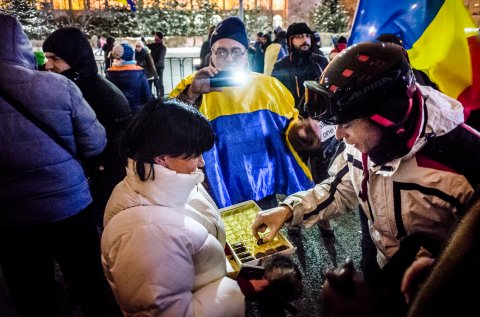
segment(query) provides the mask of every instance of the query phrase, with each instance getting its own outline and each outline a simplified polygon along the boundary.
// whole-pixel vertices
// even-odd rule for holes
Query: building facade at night
[[[277,19],[281,19],[282,24],[303,21],[308,21],[308,12],[318,4],[319,0],[243,0],[243,6],[244,10],[249,10],[258,9],[268,12]],[[113,0],[48,0],[44,1],[32,0],[40,7],[47,5],[51,7],[58,14],[70,12],[76,14],[89,10],[102,10],[107,7],[124,6],[120,2]],[[211,0],[210,3],[215,3],[220,11],[225,12],[239,9],[240,4],[240,0]],[[471,13],[473,18],[478,27],[480,24],[480,0],[464,0],[465,5]],[[140,7],[161,7],[165,0],[138,0],[136,5]],[[357,0],[341,0],[340,2],[345,6],[350,16],[353,17],[356,8]],[[179,2],[184,3],[185,9],[189,10],[193,8],[199,9],[199,0],[179,0]]]

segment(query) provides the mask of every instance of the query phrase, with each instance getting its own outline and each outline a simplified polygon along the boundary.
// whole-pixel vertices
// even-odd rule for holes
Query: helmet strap
[[[417,136],[416,132],[419,128],[419,120],[416,119],[421,115],[422,107],[421,94],[417,93],[411,98],[409,98],[409,109],[401,122],[395,125],[381,129],[385,132],[378,145],[368,153],[370,157],[375,164],[380,165],[390,161],[393,159],[401,157],[410,151]],[[373,120],[371,121],[382,127],[386,127]]]
[[[409,96],[409,103],[408,108],[405,114],[401,120],[397,123],[393,122],[386,118],[378,114],[373,114],[375,115],[370,116],[370,120],[371,120],[381,126],[390,129],[396,129],[395,133],[401,135],[399,134],[404,134],[405,130],[403,126],[403,122],[404,124],[410,116],[412,110],[413,104],[413,98]]]

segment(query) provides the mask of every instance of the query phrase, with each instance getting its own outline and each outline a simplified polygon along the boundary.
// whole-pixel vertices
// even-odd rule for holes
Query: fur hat
[[[287,39],[290,39],[292,36],[302,34],[307,34],[312,35],[313,33],[306,23],[302,22],[298,23],[293,23],[290,25],[289,26],[287,30]]]
[[[241,19],[234,16],[232,16],[225,19],[218,24],[216,28],[211,37],[210,43],[211,47],[219,39],[227,38],[235,40],[241,43],[245,48],[249,48],[249,42],[246,31],[245,25]]]
[[[120,44],[115,44],[112,50],[112,57],[116,59],[121,59],[126,61],[130,61],[133,60],[134,56],[134,51],[132,47],[127,43],[124,43]]]

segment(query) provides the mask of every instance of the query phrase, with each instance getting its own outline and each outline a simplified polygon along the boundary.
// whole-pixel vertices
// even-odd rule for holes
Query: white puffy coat
[[[133,169],[133,162],[130,159],[126,178],[116,186],[107,205],[105,215],[105,225],[101,245],[104,270],[118,303],[126,316],[244,316],[245,312],[244,298],[236,281],[226,277],[226,262],[224,253],[225,233],[217,208],[202,186],[203,175],[200,171],[193,174],[180,174],[158,165],[154,165],[155,180],[143,182],[136,175]]]

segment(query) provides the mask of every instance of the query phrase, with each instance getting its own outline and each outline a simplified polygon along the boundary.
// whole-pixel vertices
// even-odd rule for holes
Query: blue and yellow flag
[[[243,86],[233,87],[224,87],[222,92],[212,92],[203,95],[199,111],[209,119],[216,134],[215,146],[203,155],[205,162],[205,171],[212,195],[220,208],[248,200],[259,200],[273,194],[291,194],[301,190],[306,190],[314,186],[310,172],[285,136],[298,119],[298,111],[294,107],[293,96],[279,81],[272,77],[251,72],[248,81]],[[182,80],[169,96],[175,97],[192,82],[194,74]]]
[[[130,8],[132,12],[136,12],[135,2],[134,4],[133,0],[113,0],[119,3],[121,3],[125,5],[126,6],[130,6]]]
[[[440,91],[460,101],[464,105],[466,119],[472,110],[480,109],[480,37],[473,21],[462,0],[404,0],[400,1],[382,0],[360,0],[349,40],[349,45],[364,41],[373,41],[382,33],[394,34],[401,38],[404,46],[408,53],[412,67],[426,73],[432,81],[438,85]]]

